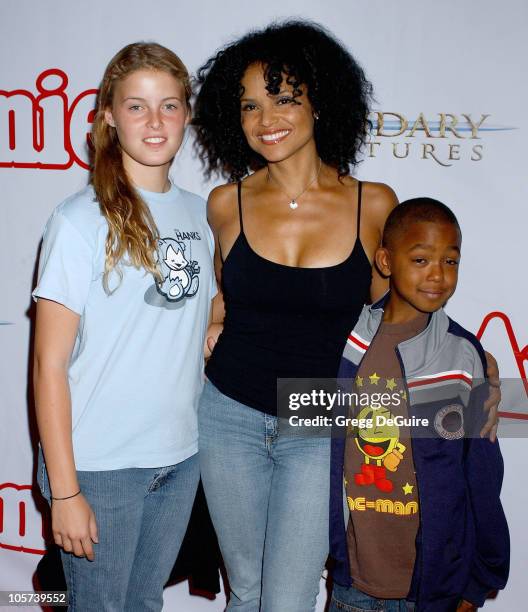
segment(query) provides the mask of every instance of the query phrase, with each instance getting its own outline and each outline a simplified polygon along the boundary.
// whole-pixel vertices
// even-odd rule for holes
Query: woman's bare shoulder
[[[230,221],[237,212],[237,183],[228,183],[216,187],[210,192],[207,203],[207,215],[209,223],[213,229],[218,228],[225,223]]]
[[[392,188],[385,183],[375,182],[363,182],[362,192],[364,205],[364,213],[377,225],[383,226],[387,217],[393,209],[397,206],[398,202],[396,194]]]

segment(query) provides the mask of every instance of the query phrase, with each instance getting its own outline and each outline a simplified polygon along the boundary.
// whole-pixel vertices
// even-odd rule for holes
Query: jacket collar
[[[407,377],[417,376],[424,370],[441,349],[447,338],[447,333],[449,326],[449,319],[442,307],[430,315],[426,328],[419,334],[399,344],[398,349],[400,353],[405,371]],[[354,330],[370,344],[380,326],[383,316],[384,308],[391,292],[387,292],[384,296],[374,303],[364,308]]]

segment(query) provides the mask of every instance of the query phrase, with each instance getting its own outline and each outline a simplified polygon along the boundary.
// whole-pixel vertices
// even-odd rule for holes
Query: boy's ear
[[[379,271],[384,277],[388,277],[391,275],[390,260],[390,255],[389,250],[383,247],[379,247],[375,254],[375,262],[376,266]]]

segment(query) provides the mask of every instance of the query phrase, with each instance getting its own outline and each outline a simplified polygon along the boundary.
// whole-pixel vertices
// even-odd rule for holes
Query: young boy
[[[330,537],[331,554],[335,560],[333,597],[329,612],[365,610],[440,612],[474,610],[483,604],[489,592],[505,587],[509,566],[509,539],[507,525],[499,497],[504,467],[498,444],[478,437],[478,423],[487,394],[485,353],[477,339],[447,316],[442,308],[456,289],[462,235],[456,218],[450,209],[436,200],[419,198],[399,204],[386,221],[381,249],[376,252],[376,264],[383,274],[390,277],[390,292],[376,304],[365,306],[344,350],[339,378],[342,386],[378,400],[359,405],[354,412],[359,426],[332,441]]]

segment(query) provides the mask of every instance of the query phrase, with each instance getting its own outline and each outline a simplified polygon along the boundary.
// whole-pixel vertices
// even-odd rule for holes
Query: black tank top
[[[276,415],[277,378],[336,378],[341,355],[349,332],[354,327],[363,305],[368,299],[372,273],[371,266],[360,240],[361,182],[358,186],[357,237],[350,255],[338,265],[320,268],[292,267],[267,260],[253,251],[245,236],[243,224],[241,186],[238,182],[238,199],[240,232],[223,265],[222,280],[225,309],[224,327],[205,370],[208,379],[225,395],[255,409]]]

